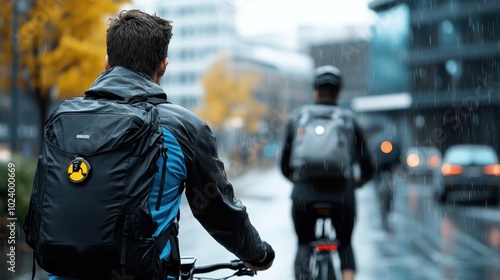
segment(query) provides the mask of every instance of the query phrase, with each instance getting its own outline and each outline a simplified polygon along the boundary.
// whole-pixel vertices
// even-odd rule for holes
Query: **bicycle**
[[[240,260],[234,260],[230,262],[211,264],[210,265],[198,266],[195,265],[196,261],[196,257],[187,256],[185,257],[181,257],[181,266],[180,279],[183,280],[206,279],[221,280],[225,280],[235,276],[248,276],[252,277],[257,274],[256,272],[251,270],[245,266],[244,262]],[[196,274],[202,274],[212,272],[221,269],[226,269],[235,270],[235,273],[226,277],[220,278],[209,278],[195,277]]]
[[[329,203],[316,203],[312,206],[315,212],[316,218],[316,224],[315,228],[316,240],[310,243],[309,245],[312,251],[309,261],[309,272],[312,280],[335,280],[336,276],[333,259],[334,255],[337,251],[340,242],[334,237],[334,231],[331,222],[330,215],[331,207]]]

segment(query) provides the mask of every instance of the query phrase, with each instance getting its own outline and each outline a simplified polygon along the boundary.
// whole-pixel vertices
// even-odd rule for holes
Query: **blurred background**
[[[105,35],[108,19],[122,9],[137,8],[173,20],[173,35],[169,50],[170,63],[161,84],[171,101],[191,110],[207,121],[216,134],[221,157],[237,192],[248,205],[254,220],[282,254],[272,271],[261,273],[259,279],[291,279],[292,257],[296,243],[289,213],[290,183],[281,177],[276,168],[288,112],[299,106],[313,101],[312,86],[313,68],[330,63],[343,72],[345,82],[340,105],[355,111],[368,139],[381,133],[392,135],[400,144],[402,151],[402,170],[396,174],[397,187],[394,210],[390,218],[396,231],[389,234],[380,229],[375,195],[371,183],[357,192],[359,215],[354,241],[359,261],[359,279],[500,279],[500,226],[498,154],[500,150],[500,125],[498,112],[500,100],[500,2],[495,0],[374,0],[338,1],[316,0],[302,1],[224,0],[148,1],[110,0],[0,0],[0,192],[1,196],[0,229],[2,244],[6,241],[7,162],[15,162],[17,169],[16,207],[19,226],[26,212],[36,160],[39,151],[43,123],[54,107],[64,99],[82,95],[102,70],[105,53]],[[461,168],[461,176],[474,176],[472,185],[487,184],[492,192],[491,203],[469,204],[468,194],[452,196],[444,202],[434,198],[446,188],[450,174],[442,170],[452,165]],[[198,249],[212,240],[195,235],[196,230],[189,230],[182,251],[205,258],[205,262],[231,259],[215,242],[209,253]],[[460,144],[488,146],[490,153],[484,167],[475,160],[451,162],[446,157],[449,148]],[[26,253],[18,273],[8,273],[5,261],[0,262],[0,279],[24,279],[31,269],[31,257],[20,230],[18,251]],[[197,229],[189,218],[185,218],[185,229]]]

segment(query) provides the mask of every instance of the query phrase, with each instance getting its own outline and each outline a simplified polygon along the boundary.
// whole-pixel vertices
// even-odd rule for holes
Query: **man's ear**
[[[158,78],[162,77],[164,74],[166,70],[167,66],[169,62],[169,61],[168,57],[165,57],[160,63],[157,73]]]
[[[320,95],[319,97],[319,92],[316,88],[314,91],[314,97],[316,100],[319,99]]]
[[[108,70],[112,67],[109,65],[108,56],[108,55],[106,55],[104,59],[104,62],[105,70]]]

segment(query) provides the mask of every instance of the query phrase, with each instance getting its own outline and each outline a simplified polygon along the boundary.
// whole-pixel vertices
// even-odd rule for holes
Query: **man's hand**
[[[253,271],[261,271],[266,270],[272,266],[273,261],[271,261],[265,265],[258,265],[255,263],[253,263],[245,262],[245,266],[252,270]],[[265,260],[267,256],[267,252],[266,251],[265,257],[257,262],[258,263],[264,263]]]
[[[266,250],[265,254],[263,258],[255,262],[245,262],[245,266],[254,271],[261,271],[266,270],[272,266],[275,255],[275,253],[271,246],[266,242],[264,241],[265,247],[266,245]]]
[[[355,180],[355,184],[356,188],[361,188],[367,181],[359,177],[356,177]]]

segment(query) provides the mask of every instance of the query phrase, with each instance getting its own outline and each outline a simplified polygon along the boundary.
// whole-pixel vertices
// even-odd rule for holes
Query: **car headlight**
[[[408,154],[406,161],[406,162],[408,166],[413,168],[418,166],[420,163],[420,158],[417,154],[413,153],[409,155]]]

